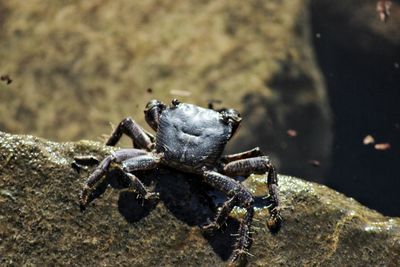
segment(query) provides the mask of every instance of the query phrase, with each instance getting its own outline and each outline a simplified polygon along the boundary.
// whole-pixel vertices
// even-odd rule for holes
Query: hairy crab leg
[[[238,203],[238,199],[237,194],[226,201],[221,208],[217,214],[213,222],[203,226],[202,229],[208,231],[218,230],[226,221],[229,215],[232,210]]]
[[[259,147],[257,147],[253,148],[253,149],[239,153],[233,154],[225,155],[221,157],[222,162],[228,163],[229,162],[238,160],[243,159],[256,157],[265,155],[262,152]]]
[[[257,174],[261,174],[268,173],[267,177],[268,191],[269,195],[268,198],[271,204],[268,207],[270,215],[267,224],[271,232],[277,232],[280,228],[282,219],[279,212],[280,201],[279,200],[278,184],[277,173],[273,165],[267,156],[244,159],[231,162],[225,165],[222,172],[230,176],[247,176],[254,173]]]
[[[95,185],[99,183],[107,172],[108,172],[109,168],[112,163],[119,163],[130,158],[133,158],[149,154],[145,151],[137,149],[123,149],[113,153],[105,158],[103,160],[94,171],[93,171],[85,182],[85,184],[80,196],[80,206],[83,211],[88,203],[90,193],[95,189]],[[79,164],[79,157],[77,159]]]
[[[124,118],[119,124],[110,137],[106,143],[106,145],[112,146],[116,145],[122,136],[122,134],[126,134],[128,136],[132,139],[133,145],[136,148],[146,149],[147,151],[151,151],[154,147],[154,138],[151,134],[147,132],[138,124],[134,120],[130,118]]]
[[[127,160],[122,161],[122,167],[123,171],[127,172],[131,172],[141,170],[149,170],[154,169],[160,165],[162,155],[154,153],[150,153],[145,155],[141,155],[137,157],[131,158],[125,159]]]
[[[122,149],[120,150],[119,150],[114,153],[117,161],[120,162],[128,158],[135,157],[135,156],[147,154],[148,152],[138,149]],[[74,159],[74,165],[80,168],[83,166],[92,166],[100,164],[100,160],[96,157],[92,155],[84,155],[82,156],[75,156]]]
[[[251,224],[254,216],[254,208],[255,207],[251,206],[246,209],[246,213],[245,217],[241,221],[238,232],[238,238],[235,251],[231,260],[233,262],[237,261],[241,263],[242,265],[246,265],[247,261],[247,255],[252,255],[248,252],[252,244],[252,233],[250,229]]]
[[[234,202],[234,199],[237,198],[237,205],[246,209],[246,216],[241,220],[234,252],[231,258],[232,263],[238,260],[242,261],[247,259],[247,255],[252,243],[251,238],[251,233],[250,229],[254,212],[254,200],[252,194],[242,185],[240,183],[229,177],[214,171],[204,171],[203,176],[205,182],[210,185],[223,192],[232,198],[227,201],[224,205],[224,207],[216,218],[213,224],[224,223],[227,217],[225,214],[235,206],[230,201]]]
[[[77,165],[88,166],[93,166],[99,164],[100,162],[96,157],[89,155],[87,156],[78,156],[74,157],[75,162]]]
[[[97,165],[101,162],[95,157],[90,155],[88,156],[78,156],[74,157],[74,163],[73,161],[71,165],[79,174],[82,168],[83,169],[88,166],[92,166]]]
[[[130,173],[127,173],[123,172],[126,179],[127,177],[129,184],[129,188],[132,188],[134,192],[136,192],[141,198],[146,200],[153,199],[157,199],[158,197],[158,193],[153,192],[149,192],[145,187],[141,181],[134,175]]]
[[[129,180],[129,186],[134,189],[137,194],[144,199],[154,199],[158,198],[158,193],[148,191],[140,180],[134,175],[129,172],[132,172],[142,170],[149,170],[157,168],[160,164],[162,155],[158,154],[148,154],[144,155],[141,155],[137,157],[131,158],[125,159],[127,160],[122,161],[122,171]]]

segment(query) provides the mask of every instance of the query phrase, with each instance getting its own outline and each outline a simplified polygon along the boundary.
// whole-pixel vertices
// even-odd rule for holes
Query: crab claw
[[[275,209],[271,211],[271,214],[267,222],[267,226],[271,233],[276,233],[280,230],[282,223],[282,218],[279,214],[276,209]]]

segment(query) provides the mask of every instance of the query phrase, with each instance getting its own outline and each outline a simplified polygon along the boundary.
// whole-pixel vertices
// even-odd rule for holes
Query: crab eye
[[[180,103],[181,102],[177,99],[173,99],[172,101],[172,105],[175,107],[179,105]]]
[[[223,119],[229,122],[230,121],[236,123],[240,123],[242,119],[240,113],[237,111],[233,109],[227,109],[222,112]]]
[[[154,100],[150,100],[147,104],[145,108],[145,112],[146,112],[150,110],[155,107],[160,106],[162,103],[160,101],[153,99]]]

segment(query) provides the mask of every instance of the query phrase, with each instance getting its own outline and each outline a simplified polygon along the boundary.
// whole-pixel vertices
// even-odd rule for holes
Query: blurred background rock
[[[240,111],[244,118],[241,129],[228,148],[228,152],[235,152],[259,146],[272,157],[281,172],[328,184],[383,212],[399,215],[400,200],[394,200],[393,192],[384,189],[399,185],[399,181],[392,180],[394,173],[390,168],[400,161],[393,159],[386,170],[388,175],[369,175],[367,166],[374,166],[376,159],[360,162],[354,149],[365,149],[362,144],[363,133],[369,134],[370,129],[355,114],[372,114],[377,102],[359,104],[358,97],[363,94],[387,96],[390,103],[399,98],[394,90],[399,71],[395,64],[399,46],[398,16],[393,15],[387,24],[380,23],[375,12],[375,3],[371,1],[309,1],[305,0],[231,1],[65,1],[0,1],[0,42],[1,74],[8,74],[13,80],[11,84],[2,83],[0,89],[0,131],[31,134],[59,141],[86,139],[101,140],[103,134],[110,134],[110,122],[115,125],[124,117],[131,116],[148,129],[144,122],[143,109],[148,100],[155,98],[168,103],[173,97],[191,103],[206,106],[209,100],[222,100],[220,107],[232,107]],[[391,82],[383,89],[369,82],[370,69],[358,69],[358,80],[352,75],[338,75],[344,72],[353,74],[358,65],[351,65],[352,58],[359,58],[361,62],[371,61],[371,50],[376,53],[372,64],[382,71],[378,76],[380,85],[390,79],[384,75],[392,75]],[[377,189],[349,186],[349,177],[359,177],[380,182],[388,186]],[[389,132],[393,138],[392,149],[384,153],[394,153],[399,132],[392,134],[392,120],[385,120],[382,138]],[[383,112],[399,118],[393,105],[382,102]],[[336,93],[345,91],[352,84],[353,98]],[[349,123],[342,128],[339,118],[345,118]],[[398,2],[394,2],[393,14],[398,14]],[[342,106],[342,98],[354,104]],[[361,85],[372,85],[367,92]],[[366,170],[357,174],[353,169]],[[130,142],[125,141],[122,145],[130,146]],[[387,202],[382,195],[390,196]],[[356,179],[356,184],[366,181]],[[354,139],[346,139],[350,134]],[[329,59],[335,59],[334,65]]]

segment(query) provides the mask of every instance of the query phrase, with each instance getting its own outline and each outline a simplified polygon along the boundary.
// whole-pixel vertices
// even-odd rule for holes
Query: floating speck
[[[374,136],[368,135],[364,137],[363,142],[364,145],[367,145],[375,143],[375,141],[373,137]]]
[[[383,151],[387,150],[391,148],[391,145],[388,143],[378,143],[380,144],[375,144],[374,148],[377,150],[379,150]]]

